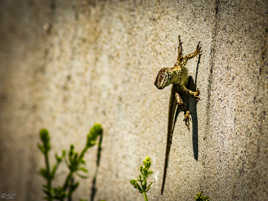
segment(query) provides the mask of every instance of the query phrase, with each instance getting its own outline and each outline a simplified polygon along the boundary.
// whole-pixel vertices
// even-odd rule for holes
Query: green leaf
[[[153,183],[151,182],[147,187],[145,191],[148,192],[150,189]]]
[[[53,188],[54,194],[54,198],[58,200],[63,200],[66,196],[67,198],[67,194],[61,186],[60,186]]]
[[[46,196],[47,195],[49,197],[51,197],[51,192],[49,190],[47,185],[43,185],[42,188],[42,189]]]
[[[87,164],[83,158],[89,147],[95,146],[97,140],[99,136],[102,136],[103,130],[100,124],[94,124],[90,130],[87,136],[87,140],[86,145],[81,152],[75,152],[75,148],[73,144],[71,144],[69,150],[62,150],[61,155],[55,154],[56,164],[53,165],[51,169],[49,164],[48,157],[48,153],[51,147],[50,144],[50,138],[49,133],[47,129],[40,129],[40,135],[41,143],[37,145],[38,149],[45,155],[46,165],[49,169],[42,168],[39,172],[41,176],[47,180],[47,185],[43,185],[43,191],[46,196],[46,200],[65,200],[68,195],[67,191],[71,192],[75,191],[79,185],[78,181],[74,183],[74,174],[81,178],[85,179],[89,177],[78,173],[81,171],[81,173],[88,173],[88,171],[83,165]],[[68,167],[69,172],[63,185],[58,187],[53,187],[52,182],[54,178],[57,169],[62,161],[64,161]],[[99,143],[100,145],[102,137],[100,138]]]
[[[45,153],[45,150],[43,145],[39,144],[37,145],[39,150],[43,153]]]
[[[141,175],[139,175],[137,180],[141,182],[143,181],[141,180],[143,180]]]
[[[93,135],[99,135],[103,133],[103,129],[101,124],[97,123],[96,122],[90,130],[90,134]]]
[[[137,184],[137,188],[140,193],[143,193],[144,192],[142,188],[141,188],[139,184]]]
[[[143,174],[143,166],[140,166],[140,173]]]
[[[147,179],[144,179],[141,183],[143,191],[145,192],[147,188]]]
[[[135,187],[137,185],[137,181],[135,179],[131,179],[133,180],[130,180],[130,183]]]
[[[59,163],[62,161],[63,157],[58,155],[59,154],[55,154],[55,158],[58,164]]]
[[[97,137],[100,135],[102,135],[103,131],[101,124],[95,123],[97,124],[94,124],[92,128],[90,130],[87,136],[87,141],[86,146],[89,148],[95,145],[96,143]]]
[[[72,144],[70,145],[69,156],[72,156],[74,153],[74,145]]]
[[[47,179],[49,178],[49,173],[47,169],[43,168],[41,168],[39,172],[39,174],[43,177]]]
[[[203,194],[202,190],[201,192],[197,193],[195,197],[195,200],[198,201],[209,201],[209,197],[208,196],[204,196],[201,194]]]
[[[40,132],[40,138],[43,143],[44,149],[45,151],[49,151],[50,149],[50,139],[49,134],[47,129],[41,129]]]
[[[60,161],[59,159],[57,162],[53,167],[51,173],[51,178],[52,180],[55,176],[55,174],[62,160],[62,157]]]
[[[78,177],[79,177],[83,179],[87,179],[88,177],[89,176],[78,174],[80,173],[76,173]]]
[[[140,193],[145,193],[149,191],[151,187],[152,183],[151,182],[148,186],[147,177],[154,172],[150,171],[149,169],[151,165],[151,161],[149,157],[146,157],[143,161],[143,166],[141,166],[139,167],[140,175],[139,174],[137,180],[134,179],[130,180],[130,182],[133,186],[134,188],[138,189]]]
[[[66,154],[66,150],[62,150],[62,156],[60,157],[64,158]]]
[[[86,164],[86,161],[83,159],[82,160],[81,158],[80,163],[84,165]]]
[[[47,190],[48,188],[49,187],[45,184],[43,184],[42,187],[43,190]]]
[[[78,153],[76,151],[74,154],[73,161],[77,163],[78,162],[77,158],[78,160]]]
[[[41,129],[40,132],[40,137],[43,142],[48,142],[50,140],[49,137],[49,133],[47,129]]]
[[[143,161],[143,163],[146,169],[149,169],[151,165],[151,161],[150,157],[146,156],[146,157]]]
[[[139,190],[139,192],[142,192],[142,189],[138,183],[137,180],[133,179],[129,181],[131,182],[130,183],[134,186],[133,187]]]
[[[71,143],[68,155],[68,157],[71,167],[73,164],[72,165],[73,162],[74,148],[74,147],[73,143],[72,145]]]
[[[79,170],[85,173],[88,173],[88,170],[86,168],[82,167],[80,167]]]
[[[70,186],[70,191],[73,192],[74,192],[79,185],[79,182],[77,182],[75,183]]]

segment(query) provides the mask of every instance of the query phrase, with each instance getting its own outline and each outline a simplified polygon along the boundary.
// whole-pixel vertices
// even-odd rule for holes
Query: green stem
[[[47,183],[47,187],[50,194],[49,193],[48,201],[52,201],[51,188],[51,184],[52,180],[51,180],[52,178],[51,177],[50,166],[48,156],[48,151],[46,151],[44,155],[45,155],[45,161],[46,167],[48,174]]]
[[[97,157],[96,163],[97,169],[99,167],[100,163],[101,155],[102,147],[103,135],[101,134],[100,133],[99,138],[98,146]]]
[[[146,192],[143,192],[144,200],[147,201],[148,201],[147,195]]]
[[[84,148],[80,154],[79,157],[79,161],[81,161],[88,149],[88,147],[84,147]]]
[[[70,183],[68,193],[68,201],[72,201],[72,193],[71,188],[73,184],[74,180],[73,176],[72,178],[71,176]]]
[[[102,146],[103,135],[101,133],[99,136],[98,148],[97,149],[97,154],[96,167],[93,181],[92,182],[91,192],[90,199],[91,201],[95,201],[94,200],[97,190],[96,185],[97,177],[99,169],[101,156]]]
[[[71,180],[73,176],[73,172],[71,170],[65,180],[63,187],[63,190],[66,191],[68,189],[70,181]]]

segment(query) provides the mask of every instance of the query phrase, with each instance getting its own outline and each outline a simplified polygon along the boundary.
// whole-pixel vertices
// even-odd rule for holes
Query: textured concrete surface
[[[267,198],[268,164],[267,149],[268,145],[267,102],[268,75],[267,64],[267,0],[237,0],[193,1],[187,0],[167,1],[117,1],[55,0],[47,1],[29,0],[25,1],[1,0],[0,12],[0,169],[0,192],[16,193],[15,200],[24,201],[42,200],[41,186],[44,182],[37,174],[38,169],[44,165],[43,159],[36,146],[39,128],[47,127],[51,134],[53,151],[57,152],[74,142],[76,148],[81,149],[85,142],[85,135],[94,122],[102,122],[105,132],[101,164],[97,181],[98,190],[96,200],[104,199],[108,201],[139,201],[144,199],[130,186],[129,181],[138,174],[138,167],[145,156],[149,155],[152,159],[154,173],[151,179],[154,183],[148,196],[152,201],[161,200],[193,200],[194,195],[201,190],[214,201],[262,201]],[[161,91],[156,89],[153,84],[157,72],[163,66],[172,66],[176,60],[177,34],[181,35],[185,54],[193,51],[200,40],[203,50],[198,75],[197,85],[201,92],[201,99],[197,107],[198,122],[199,158],[197,162],[193,157],[192,132],[186,129],[180,116],[175,128],[164,196],[160,195],[165,148],[168,107],[170,87]],[[90,176],[79,188],[74,197],[89,197],[92,177],[94,173],[96,149],[92,149],[86,156]],[[187,64],[191,75],[195,75],[197,59],[193,59]],[[62,168],[57,178],[59,184],[62,180],[66,169]]]

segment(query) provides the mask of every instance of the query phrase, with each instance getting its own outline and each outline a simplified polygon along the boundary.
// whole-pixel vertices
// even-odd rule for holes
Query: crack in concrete
[[[215,14],[214,18],[215,20],[215,24],[213,29],[212,38],[212,42],[210,54],[210,69],[208,81],[208,87],[207,91],[208,96],[207,107],[207,114],[209,114],[210,110],[210,106],[211,90],[213,75],[213,71],[215,64],[215,60],[216,38],[218,29],[218,25],[219,15],[218,16],[219,10],[219,0],[216,0],[215,3]],[[208,115],[207,122],[208,129],[209,128],[210,116],[211,115]]]
[[[206,129],[207,133],[205,137],[204,135],[204,139],[208,139],[207,135],[208,136],[210,132],[209,130],[210,130],[210,108],[211,92],[213,76],[213,70],[215,65],[216,43],[216,39],[218,31],[219,10],[220,1],[219,0],[215,0],[215,9],[214,22],[214,26],[212,32],[212,43],[210,53],[210,68],[208,80],[207,96],[207,101],[206,112],[207,116]],[[205,170],[205,161],[204,162],[203,160],[202,165]],[[204,172],[203,178],[204,180],[206,179],[206,175]],[[204,157],[206,160],[207,156],[208,155],[204,154],[205,155]]]

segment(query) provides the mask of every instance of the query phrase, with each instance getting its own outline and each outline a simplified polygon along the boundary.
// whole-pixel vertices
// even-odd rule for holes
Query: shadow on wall
[[[193,151],[194,159],[197,160],[198,160],[198,125],[197,108],[197,104],[196,99],[190,96],[184,96],[187,97],[186,100],[183,100],[186,104],[190,111],[191,116],[192,120],[192,137]],[[195,78],[195,82],[192,77],[191,75],[189,78],[189,80],[187,88],[192,90],[195,91],[196,91],[197,87],[195,83],[197,83],[197,78],[199,67],[201,56],[202,55],[199,55],[197,65]],[[178,114],[179,116],[180,111],[178,108],[176,111],[174,123],[173,128],[175,125],[177,120]]]
[[[198,160],[198,125],[197,108],[197,104],[196,100],[194,100],[191,96],[189,102],[189,107],[192,119],[192,136],[193,152],[195,160]],[[192,79],[192,76],[191,78],[188,84],[189,84],[189,89],[194,90],[198,89],[197,88],[197,84],[196,86],[197,81],[199,66],[201,58],[201,55],[199,55],[197,64],[196,71],[195,80]]]
[[[195,100],[191,97],[189,97],[189,109],[191,114],[192,122],[192,141],[193,149],[194,159],[197,160],[198,160],[198,125],[197,108],[197,104],[196,100]],[[194,90],[196,89],[196,86],[192,79],[190,79],[189,85],[189,89]]]
[[[197,160],[198,160],[198,126],[197,107],[197,103],[195,99],[191,97],[187,96],[184,100],[183,98],[183,102],[186,103],[187,108],[189,108],[192,120],[192,139],[193,149],[194,159]],[[195,91],[196,87],[192,77],[190,75],[190,77],[187,89],[188,88]],[[180,109],[177,109],[175,114],[175,118],[173,127],[174,129],[177,119],[178,116],[181,111]]]

